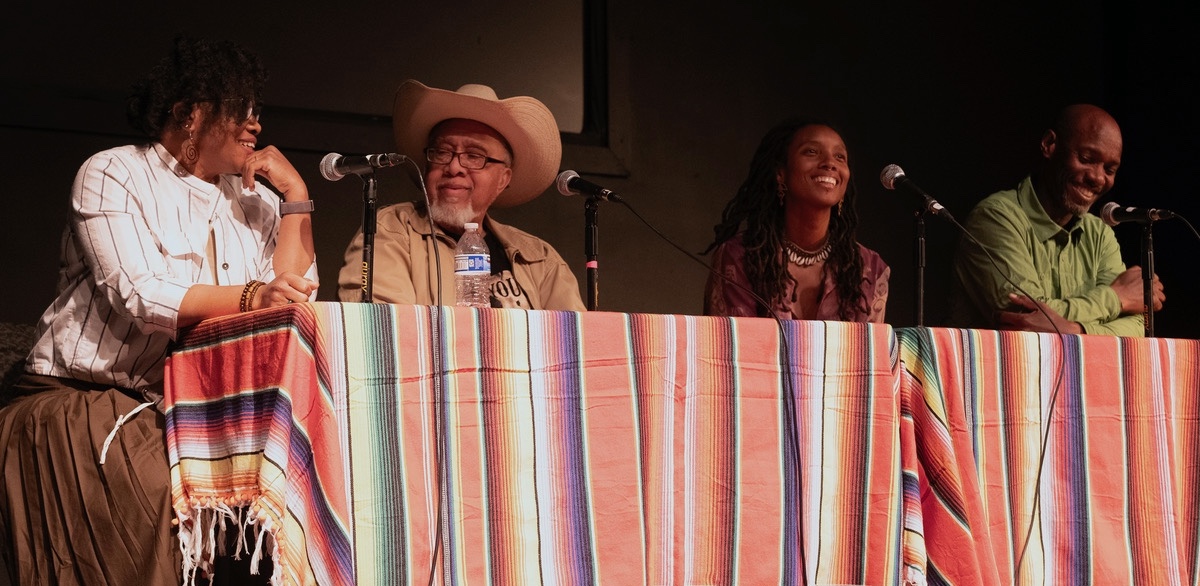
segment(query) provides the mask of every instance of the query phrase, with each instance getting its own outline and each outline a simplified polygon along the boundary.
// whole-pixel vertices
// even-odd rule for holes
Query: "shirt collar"
[[[1072,218],[1065,227],[1059,225],[1047,214],[1034,189],[1031,176],[1026,176],[1019,185],[1017,189],[1017,203],[1029,219],[1035,237],[1040,241],[1045,241],[1054,238],[1066,238],[1079,233],[1082,229],[1078,216]]]
[[[511,257],[518,257],[529,262],[538,262],[548,258],[541,246],[536,245],[537,240],[515,228],[494,221],[489,214],[484,216],[483,223],[484,230],[488,233],[494,235]],[[411,230],[427,238],[433,234],[427,210],[423,202],[413,202],[415,213],[409,216],[407,221]],[[456,240],[438,226],[437,231],[437,237],[453,246]]]
[[[196,190],[206,193],[218,191],[220,187],[216,184],[210,183],[194,175],[188,170],[159,142],[155,142],[151,144],[157,155],[170,172]]]

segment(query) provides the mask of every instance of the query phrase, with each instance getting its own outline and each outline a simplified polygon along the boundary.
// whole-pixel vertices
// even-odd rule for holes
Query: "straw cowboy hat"
[[[500,100],[493,89],[485,85],[467,84],[454,91],[431,88],[413,80],[406,80],[397,90],[394,106],[393,123],[396,142],[400,153],[417,161],[423,161],[429,135],[434,126],[447,119],[467,119],[484,123],[497,131],[512,149],[512,177],[509,185],[492,204],[499,207],[513,206],[535,199],[554,181],[561,161],[562,146],[556,121],[548,108],[535,98],[520,96]]]

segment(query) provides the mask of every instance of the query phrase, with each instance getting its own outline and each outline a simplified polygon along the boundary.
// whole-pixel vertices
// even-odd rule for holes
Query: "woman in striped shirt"
[[[72,187],[70,223],[64,233],[58,294],[38,323],[38,339],[15,390],[20,397],[0,411],[0,461],[5,477],[0,489],[0,538],[13,583],[161,584],[182,582],[180,551],[174,529],[163,418],[157,409],[168,346],[182,328],[211,317],[311,299],[317,287],[308,190],[297,171],[275,147],[258,148],[260,101],[266,74],[256,57],[237,45],[179,38],[172,53],[135,87],[127,109],[130,123],[150,140],[145,144],[117,147],[94,155],[83,164]],[[266,179],[279,193],[255,179]]]

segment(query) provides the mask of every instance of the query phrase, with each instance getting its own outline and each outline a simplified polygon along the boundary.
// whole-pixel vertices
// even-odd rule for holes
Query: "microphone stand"
[[[373,173],[362,176],[364,186],[363,191],[364,207],[362,232],[363,236],[362,265],[362,288],[361,302],[371,303],[373,299],[372,287],[373,275],[374,240],[376,229],[377,201],[377,182]]]
[[[915,253],[916,278],[915,305],[916,327],[924,327],[924,303],[926,252],[925,224],[926,208],[921,208],[915,215],[916,232]]]
[[[585,230],[586,284],[587,290],[586,299],[586,306],[589,311],[598,310],[598,210],[600,198],[592,196],[588,198],[585,205]]]
[[[1143,282],[1144,314],[1144,329],[1146,337],[1154,337],[1153,280],[1155,272],[1152,227],[1153,221],[1144,224],[1142,244],[1143,270],[1142,274]]]

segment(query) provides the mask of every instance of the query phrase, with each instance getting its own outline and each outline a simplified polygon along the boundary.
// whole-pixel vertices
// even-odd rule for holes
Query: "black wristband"
[[[312,199],[293,202],[281,202],[279,209],[281,216],[290,214],[303,213],[312,213],[315,209],[315,205]]]

